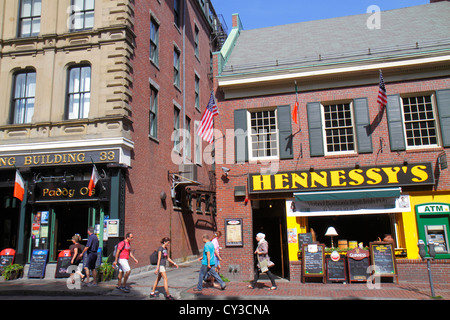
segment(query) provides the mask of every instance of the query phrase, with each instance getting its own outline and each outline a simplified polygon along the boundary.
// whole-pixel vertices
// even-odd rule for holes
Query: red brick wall
[[[179,171],[178,164],[173,162],[173,142],[171,138],[174,122],[174,101],[183,106],[183,95],[182,74],[179,89],[173,85],[173,61],[174,43],[181,50],[180,72],[182,73],[183,31],[174,25],[172,1],[135,1],[135,21],[136,47],[133,61],[132,112],[133,129],[132,134],[134,145],[131,167],[128,171],[126,186],[126,211],[125,232],[135,232],[133,246],[136,256],[140,261],[139,266],[147,265],[150,253],[157,248],[162,238],[168,236],[172,238],[172,258],[182,258],[197,253],[203,246],[200,235],[204,232],[212,233],[211,228],[205,230],[197,228],[197,221],[204,220],[212,227],[213,223],[211,215],[179,212],[173,209],[171,198],[171,184],[168,173],[175,173]],[[186,114],[191,120],[191,153],[194,157],[194,120],[200,120],[201,114],[194,107],[194,71],[200,76],[200,105],[202,112],[209,101],[212,83],[208,76],[210,63],[210,53],[209,32],[200,15],[193,6],[193,1],[188,1],[186,32],[186,81],[185,96]],[[150,91],[149,78],[160,86],[158,101],[158,140],[149,138],[149,113]],[[160,23],[159,34],[159,67],[152,64],[149,59],[150,35],[150,11]],[[198,170],[198,179],[202,184],[202,188],[208,189],[211,183],[208,174],[212,167],[204,163]],[[194,56],[193,37],[195,20],[200,31],[200,59]],[[161,208],[160,192],[167,193],[166,208]],[[183,128],[183,112],[180,111],[180,128]]]

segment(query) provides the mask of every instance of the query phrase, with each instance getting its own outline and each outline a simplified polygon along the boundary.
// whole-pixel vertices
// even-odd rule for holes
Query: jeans
[[[221,278],[217,273],[215,270],[215,266],[211,266],[209,269],[207,265],[202,265],[200,269],[198,285],[197,286],[197,290],[202,290],[203,286],[203,281],[207,273],[209,272],[209,274],[213,276],[216,281],[220,284],[220,285],[222,289],[225,285],[224,281]]]

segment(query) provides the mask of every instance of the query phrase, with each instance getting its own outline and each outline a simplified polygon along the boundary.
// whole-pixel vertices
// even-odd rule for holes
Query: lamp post
[[[333,237],[334,236],[338,236],[338,233],[336,231],[334,227],[329,227],[326,232],[325,235],[326,236],[330,236],[331,238],[331,244],[332,248],[334,248]]]

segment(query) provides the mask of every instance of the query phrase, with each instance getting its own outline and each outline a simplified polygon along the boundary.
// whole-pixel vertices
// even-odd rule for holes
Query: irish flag
[[[13,196],[21,201],[23,201],[25,190],[25,184],[23,179],[19,171],[20,170],[16,170],[14,192]]]
[[[89,196],[92,196],[92,192],[100,178],[100,177],[97,170],[95,165],[94,164],[90,180],[88,187],[89,191]]]

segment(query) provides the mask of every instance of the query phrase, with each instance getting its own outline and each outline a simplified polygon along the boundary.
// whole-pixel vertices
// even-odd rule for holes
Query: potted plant
[[[97,269],[98,274],[100,282],[101,281],[108,281],[112,279],[114,272],[114,268],[112,264],[110,263],[102,263]]]
[[[23,273],[23,266],[19,264],[11,264],[4,267],[3,272],[3,276],[5,280],[13,280],[21,277]]]

